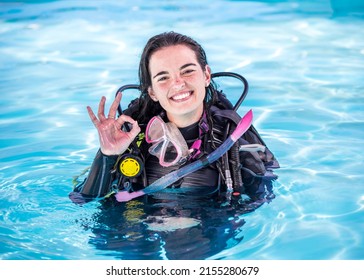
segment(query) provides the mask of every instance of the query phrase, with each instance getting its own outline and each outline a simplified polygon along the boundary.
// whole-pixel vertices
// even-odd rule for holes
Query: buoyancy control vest
[[[242,193],[246,192],[243,181],[247,182],[251,181],[251,177],[276,177],[271,170],[280,166],[272,153],[266,146],[264,142],[253,125],[249,129],[237,143],[234,150],[229,151],[229,167],[232,171],[235,192]],[[218,99],[215,105],[211,106],[210,111],[210,115],[212,119],[212,124],[211,131],[203,135],[202,155],[210,153],[223,142],[229,133],[224,132],[228,122],[231,124],[231,131],[241,118],[238,113],[233,110],[233,106],[222,91],[217,93]],[[140,157],[144,159],[144,168],[143,175],[137,178],[125,179],[123,183],[132,190],[138,190],[152,183],[166,174],[181,167],[183,165],[166,168],[159,165],[158,160],[147,152],[149,146],[145,141],[141,141],[139,147],[138,151],[132,150],[138,153]],[[224,170],[226,167],[221,159],[214,164],[190,175],[175,183],[172,187],[186,187],[207,185],[216,190],[216,186],[221,185],[223,189],[226,189],[226,179]],[[257,151],[253,152],[249,151],[239,152],[239,145],[245,145],[247,144],[260,144],[266,147],[265,152]],[[139,108],[137,99],[136,98],[123,113],[132,116],[133,116]],[[197,129],[194,135],[187,137],[183,135],[189,143],[193,142],[198,136]],[[141,124],[142,130],[147,125]],[[191,126],[197,128],[197,123]]]

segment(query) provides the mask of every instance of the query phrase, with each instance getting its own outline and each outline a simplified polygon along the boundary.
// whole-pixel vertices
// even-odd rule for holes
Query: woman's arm
[[[72,201],[78,204],[82,204],[88,202],[97,198],[101,198],[105,196],[112,191],[112,185],[116,177],[116,173],[112,172],[116,163],[118,156],[106,156],[99,150],[96,155],[91,167],[88,175],[86,179],[81,183],[74,188],[73,192],[70,193],[69,196]]]
[[[84,182],[75,187],[74,191],[70,193],[70,199],[76,203],[82,204],[93,199],[103,197],[112,191],[112,185],[116,174],[112,172],[119,155],[125,152],[140,131],[140,127],[136,121],[127,115],[122,115],[116,118],[116,111],[121,99],[121,94],[119,93],[111,105],[109,113],[106,118],[104,113],[106,97],[102,97],[99,106],[97,116],[97,118],[89,106],[87,108],[91,120],[95,126],[98,132],[100,144],[100,148],[96,155],[87,178]],[[131,123],[132,127],[130,131],[123,130],[122,127],[125,122]]]

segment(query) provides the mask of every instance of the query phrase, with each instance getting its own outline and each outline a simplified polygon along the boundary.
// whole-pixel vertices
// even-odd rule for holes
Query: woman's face
[[[199,120],[203,112],[203,102],[206,92],[205,88],[209,85],[211,78],[211,72],[209,66],[206,65],[205,69],[202,69],[193,50],[183,44],[163,48],[157,51],[150,57],[149,68],[152,84],[148,92],[150,96],[154,101],[158,101],[167,113],[168,119],[180,126],[184,124],[186,126]]]

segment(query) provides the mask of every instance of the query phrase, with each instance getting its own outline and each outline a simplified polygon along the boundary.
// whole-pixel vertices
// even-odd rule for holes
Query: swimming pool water
[[[363,187],[364,85],[364,55],[363,8],[360,1],[234,1],[223,0],[201,1],[138,1],[1,1],[0,6],[0,132],[0,259],[193,259],[364,259],[364,191]],[[234,71],[246,77],[250,85],[249,94],[238,112],[242,114],[252,107],[255,115],[254,124],[281,164],[274,190],[276,197],[252,212],[240,214],[195,207],[177,208],[170,205],[165,209],[146,209],[136,202],[105,210],[96,202],[79,207],[71,203],[67,195],[72,189],[72,180],[91,164],[98,147],[97,134],[85,110],[86,104],[96,108],[101,95],[106,95],[109,104],[119,86],[137,82],[137,66],[142,47],[150,36],[170,29],[192,36],[204,46],[213,72]],[[231,99],[235,102],[240,92],[239,86],[230,81],[222,81]],[[124,94],[123,107],[135,97],[135,93]],[[146,211],[153,211],[155,215],[145,216]]]

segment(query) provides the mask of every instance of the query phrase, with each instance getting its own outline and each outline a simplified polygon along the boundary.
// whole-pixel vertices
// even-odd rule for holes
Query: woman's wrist
[[[102,156],[110,158],[116,158],[120,155],[118,154],[108,154],[102,151],[101,147],[100,149],[100,152]]]

